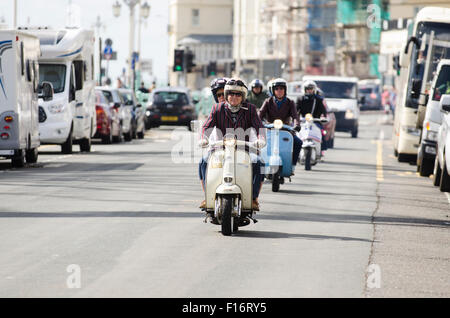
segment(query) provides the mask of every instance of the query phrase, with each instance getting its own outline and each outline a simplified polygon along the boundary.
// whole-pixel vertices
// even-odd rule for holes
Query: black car
[[[190,129],[190,122],[196,119],[197,115],[195,109],[189,90],[185,88],[177,88],[167,87],[154,90],[149,99],[149,104],[146,111],[146,128],[148,129],[164,125],[185,126]]]

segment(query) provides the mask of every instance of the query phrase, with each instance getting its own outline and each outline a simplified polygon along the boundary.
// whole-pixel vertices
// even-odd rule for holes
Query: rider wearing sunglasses
[[[202,138],[200,142],[202,146],[208,145],[208,139],[214,127],[223,137],[230,129],[239,130],[246,132],[250,129],[254,129],[258,138],[255,143],[256,148],[262,148],[265,144],[264,127],[257,113],[256,107],[252,104],[246,102],[248,90],[244,82],[239,79],[232,79],[226,82],[224,89],[224,93],[225,101],[214,105],[210,114],[203,126],[201,134]],[[255,211],[259,211],[259,206],[258,197],[262,186],[263,176],[260,171],[262,164],[258,157],[258,162],[253,163],[253,201],[252,206]],[[200,164],[200,177],[203,182],[203,188],[205,179],[208,158],[204,158]],[[207,202],[203,201],[200,208],[204,208]],[[239,139],[239,133],[236,133]]]

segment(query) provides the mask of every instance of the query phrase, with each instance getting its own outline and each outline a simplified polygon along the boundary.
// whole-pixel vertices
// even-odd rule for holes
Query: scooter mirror
[[[201,122],[198,120],[192,120],[190,123],[191,131],[195,131],[194,132],[198,130],[201,125]]]

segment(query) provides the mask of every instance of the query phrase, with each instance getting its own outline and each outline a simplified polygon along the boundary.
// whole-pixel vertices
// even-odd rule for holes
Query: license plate
[[[5,155],[3,156],[10,155],[14,155],[14,150],[0,150],[0,155]]]
[[[178,117],[176,116],[162,116],[161,119],[163,121],[178,121]]]

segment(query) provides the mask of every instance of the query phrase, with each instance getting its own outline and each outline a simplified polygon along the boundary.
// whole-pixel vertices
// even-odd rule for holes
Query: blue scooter
[[[292,156],[293,154],[293,137],[290,131],[293,131],[293,127],[286,125],[280,120],[275,120],[273,124],[264,125],[268,129],[267,136],[267,146],[261,150],[261,155],[264,165],[263,169],[266,176],[269,180],[272,180],[272,192],[279,192],[280,184],[284,184],[284,178],[290,178],[293,174]]]

